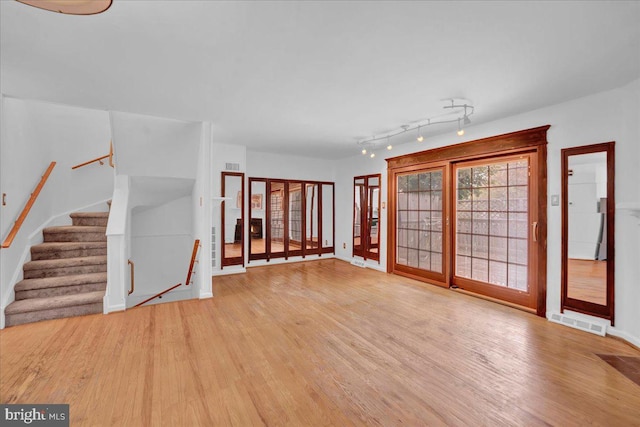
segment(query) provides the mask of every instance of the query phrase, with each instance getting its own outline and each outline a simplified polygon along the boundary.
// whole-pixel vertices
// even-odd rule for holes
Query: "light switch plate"
[[[551,195],[551,205],[554,206],[559,206],[559,195]]]

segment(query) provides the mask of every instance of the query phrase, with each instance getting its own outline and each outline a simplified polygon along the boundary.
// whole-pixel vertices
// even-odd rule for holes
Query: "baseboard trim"
[[[615,330],[615,328],[609,328],[607,331],[607,335],[614,339],[621,341],[640,351],[640,339],[629,334],[623,331]]]

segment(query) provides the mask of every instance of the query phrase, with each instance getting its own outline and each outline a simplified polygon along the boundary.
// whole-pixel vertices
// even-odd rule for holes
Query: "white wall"
[[[382,200],[387,201],[387,183],[385,158],[535,127],[550,124],[548,135],[548,196],[561,194],[560,149],[616,140],[616,203],[640,203],[640,170],[639,166],[640,153],[640,79],[625,86],[553,106],[483,124],[469,126],[463,138],[456,136],[453,127],[443,134],[427,138],[420,144],[408,136],[406,145],[394,140],[394,151],[379,150],[374,159],[357,154],[359,150],[354,143],[354,156],[337,162],[336,194],[337,222],[336,226],[337,256],[347,259],[351,257],[352,176],[377,173],[382,173]],[[612,332],[640,346],[640,311],[636,309],[640,304],[640,263],[636,262],[640,249],[640,228],[637,221],[628,211],[616,210],[616,322]],[[552,206],[548,203],[547,312],[560,311],[561,232],[561,211],[559,206]],[[381,218],[381,265],[386,265],[386,219],[387,210],[383,208]],[[478,106],[478,117],[483,113]],[[343,241],[347,249],[341,249]]]
[[[108,114],[104,111],[86,109],[42,102],[2,97],[2,129],[0,171],[2,185],[1,192],[7,193],[7,205],[0,210],[2,240],[6,236],[50,162],[57,161],[56,165],[41,194],[11,247],[0,251],[0,275],[1,301],[3,309],[13,298],[13,285],[22,278],[22,263],[29,260],[28,246],[39,243],[42,238],[39,230],[48,223],[71,223],[66,214],[109,199],[113,191],[113,169],[106,165],[93,164],[73,171],[71,166],[108,154],[110,135]],[[107,210],[107,205],[94,206],[94,210]]]
[[[202,126],[201,122],[188,122],[136,114],[117,112],[111,112],[111,119],[114,147],[114,151],[117,173],[130,176],[149,176],[196,179],[197,167],[194,166],[200,149]]]
[[[133,209],[131,219],[131,258],[135,264],[135,292],[129,297],[127,305],[130,306],[179,283],[185,284],[193,246],[192,223],[192,208],[191,195],[177,199],[163,205],[150,207],[140,206]]]

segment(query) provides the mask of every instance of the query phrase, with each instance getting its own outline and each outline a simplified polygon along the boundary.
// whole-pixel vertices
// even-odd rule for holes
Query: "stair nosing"
[[[15,292],[19,292],[44,289],[59,288],[71,286],[79,286],[107,282],[107,272],[99,272],[97,273],[90,273],[62,276],[39,278],[24,279],[16,284],[14,288]],[[88,281],[78,282],[74,282],[74,278],[79,281],[80,276]],[[55,282],[61,282],[59,284]]]
[[[104,291],[94,291],[92,292],[80,293],[68,295],[40,298],[31,298],[12,302],[5,309],[5,315],[10,315],[41,311],[76,306],[88,305],[103,302]],[[24,309],[25,306],[32,309]],[[45,304],[53,304],[48,306]]]
[[[86,266],[107,264],[107,255],[95,255],[93,256],[76,257],[55,259],[35,260],[27,262],[23,266],[23,271],[49,269],[71,267]]]

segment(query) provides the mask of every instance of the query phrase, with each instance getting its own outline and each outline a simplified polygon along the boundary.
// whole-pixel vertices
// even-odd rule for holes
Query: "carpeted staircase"
[[[103,301],[107,280],[107,248],[106,231],[108,212],[80,212],[71,214],[72,226],[47,227],[43,230],[44,242],[31,248],[31,260],[23,265],[24,279],[15,286],[15,301],[5,308],[6,326],[10,326],[52,319],[98,313],[103,313]]]

